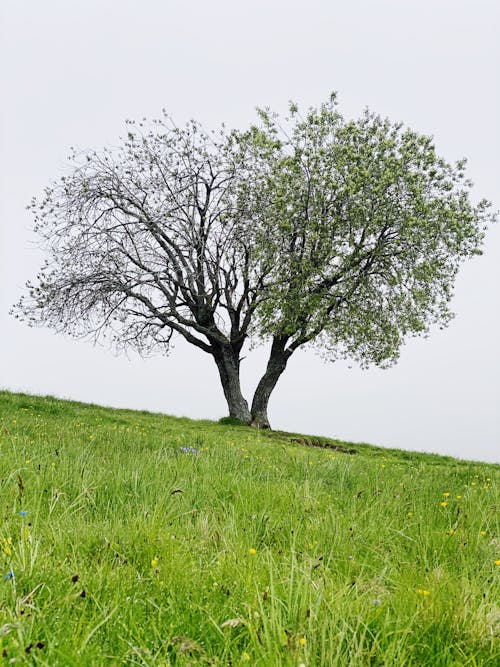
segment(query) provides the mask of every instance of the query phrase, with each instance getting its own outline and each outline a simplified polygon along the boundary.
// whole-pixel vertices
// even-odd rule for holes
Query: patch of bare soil
[[[273,439],[285,440],[292,443],[300,444],[305,446],[316,447],[336,451],[350,455],[353,455],[359,453],[355,449],[347,447],[343,445],[326,439],[322,439],[313,437],[297,436],[284,432],[271,430],[265,432],[266,436]]]

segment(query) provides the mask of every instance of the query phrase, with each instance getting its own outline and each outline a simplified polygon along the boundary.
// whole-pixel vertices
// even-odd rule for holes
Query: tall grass
[[[3,518],[0,534],[0,662],[51,666],[147,665],[361,666],[366,665],[495,666],[500,663],[500,613],[499,466],[274,433],[257,432],[246,427],[189,420],[0,392],[0,496]],[[357,453],[307,446],[313,441],[355,449]]]

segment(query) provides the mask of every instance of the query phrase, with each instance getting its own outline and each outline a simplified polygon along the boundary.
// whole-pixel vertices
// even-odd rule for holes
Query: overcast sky
[[[0,387],[112,405],[147,409],[178,415],[215,419],[227,413],[214,362],[200,351],[179,341],[169,358],[115,357],[109,350],[58,336],[47,330],[26,328],[7,314],[41,264],[26,203],[63,170],[70,146],[93,148],[116,144],[126,118],[157,117],[164,106],[179,125],[193,116],[209,128],[221,123],[242,128],[255,118],[256,105],[284,111],[290,98],[305,106],[321,104],[333,89],[338,91],[341,110],[347,117],[357,116],[365,106],[434,137],[438,151],[450,161],[466,155],[477,198],[487,197],[500,207],[500,98],[498,73],[500,64],[500,4],[495,0],[254,0],[134,0],[1,0],[1,65],[0,321],[2,340],[0,351]],[[429,339],[409,341],[397,365],[388,370],[349,368],[346,363],[324,364],[313,352],[295,354],[270,401],[270,419],[275,428],[490,461],[500,462],[500,233],[499,224],[488,233],[484,255],[469,262],[459,274],[453,306],[457,316],[446,331],[435,331]],[[242,377],[248,394],[266,363],[263,350],[246,357]]]

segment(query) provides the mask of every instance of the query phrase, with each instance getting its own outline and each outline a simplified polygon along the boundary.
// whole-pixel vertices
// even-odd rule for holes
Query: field
[[[170,665],[348,666],[381,665],[428,666],[500,665],[500,599],[499,466],[276,432],[258,432],[246,427],[93,406],[41,397],[0,392],[0,497],[3,519],[0,531],[0,664],[63,666],[138,665],[160,667]]]

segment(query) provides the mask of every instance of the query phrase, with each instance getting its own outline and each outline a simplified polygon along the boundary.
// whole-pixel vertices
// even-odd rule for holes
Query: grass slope
[[[498,517],[499,466],[318,439],[323,443],[355,448],[357,454],[308,446],[314,439],[140,412],[117,410],[41,397],[0,392],[0,496],[3,519],[0,535],[0,663],[58,666],[143,665],[158,667],[169,665],[352,666],[373,665],[455,666],[499,664],[500,607],[499,603],[500,549]]]

